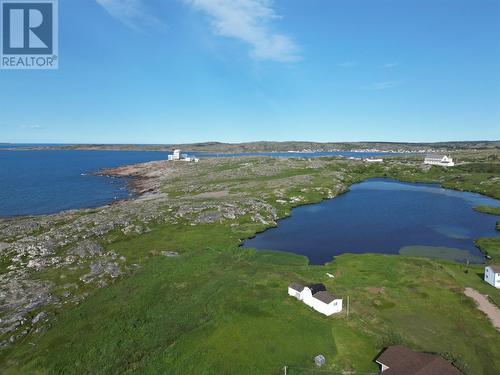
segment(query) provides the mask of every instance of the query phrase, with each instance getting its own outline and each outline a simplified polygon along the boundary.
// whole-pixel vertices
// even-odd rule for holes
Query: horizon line
[[[486,142],[491,143],[496,142],[500,142],[500,139],[469,139],[467,140],[451,140],[429,141],[384,141],[380,140],[376,141],[324,141],[302,140],[286,140],[282,141],[270,140],[243,141],[237,142],[230,142],[210,140],[206,141],[173,142],[167,143],[151,143],[115,142],[49,142],[35,142],[31,141],[21,142],[0,142],[0,144],[9,145],[21,144],[32,145],[120,145],[153,146],[183,145],[204,144],[213,143],[233,145],[259,143],[304,143],[327,144],[345,144],[368,143],[393,144],[428,144],[451,143],[460,143],[475,142],[473,143]]]

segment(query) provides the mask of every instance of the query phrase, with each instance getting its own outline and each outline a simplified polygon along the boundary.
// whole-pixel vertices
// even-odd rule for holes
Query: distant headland
[[[446,151],[472,150],[470,149],[485,150],[500,149],[500,140],[493,141],[457,141],[426,143],[384,142],[327,142],[291,141],[276,142],[272,141],[261,141],[240,143],[207,142],[180,144],[66,144],[57,145],[53,144],[47,145],[40,144],[34,145],[24,145],[15,149],[20,150],[45,150],[49,149],[70,150],[117,150],[122,151],[126,150],[135,151],[170,151],[177,148],[192,152],[208,152],[233,153],[256,152],[323,152],[327,151],[394,152],[425,152],[441,150]]]

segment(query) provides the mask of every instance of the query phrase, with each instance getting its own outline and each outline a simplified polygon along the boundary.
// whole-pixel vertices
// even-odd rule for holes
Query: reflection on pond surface
[[[500,201],[477,194],[444,189],[437,185],[405,183],[386,179],[371,179],[352,186],[350,192],[333,199],[327,200],[317,204],[299,207],[293,210],[292,216],[279,222],[278,227],[270,229],[245,242],[243,246],[260,249],[288,251],[307,256],[312,264],[322,264],[329,261],[336,255],[344,253],[379,253],[413,255],[418,255],[451,259],[463,262],[482,262],[484,258],[474,244],[474,240],[480,237],[492,237],[499,236],[494,227],[498,217],[477,212],[472,208],[479,205],[500,206]]]

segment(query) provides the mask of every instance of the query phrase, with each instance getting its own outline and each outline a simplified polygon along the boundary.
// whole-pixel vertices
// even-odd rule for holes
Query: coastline
[[[267,267],[268,262],[283,262],[293,272],[307,268],[311,272],[319,272],[325,268],[338,267],[339,262],[351,261],[359,265],[381,262],[391,262],[408,268],[416,263],[428,265],[425,269],[429,271],[437,265],[456,270],[465,266],[439,260],[383,255],[344,255],[324,266],[307,266],[307,260],[292,253],[257,252],[238,248],[238,239],[246,238],[275,225],[276,221],[289,215],[294,207],[336,197],[347,191],[352,184],[374,177],[388,177],[400,180],[408,174],[420,176],[439,183],[463,174],[462,170],[425,169],[414,159],[388,158],[384,163],[376,164],[355,160],[332,158],[301,158],[241,157],[237,158],[206,158],[197,163],[180,163],[163,160],[100,170],[95,173],[127,179],[137,195],[132,199],[93,209],[74,210],[38,217],[24,217],[7,221],[0,220],[0,242],[9,244],[1,253],[8,259],[0,288],[14,291],[22,299],[9,301],[9,309],[3,312],[0,328],[0,345],[14,345],[32,332],[58,319],[58,311],[65,306],[69,309],[94,295],[92,291],[107,287],[121,279],[133,281],[136,271],[167,260],[158,255],[167,250],[179,253],[179,264],[189,264],[200,256],[218,256],[237,265],[255,261],[255,267]],[[476,180],[476,175],[471,173],[465,177],[465,182]],[[486,180],[480,175],[486,187],[497,180]],[[19,327],[13,324],[23,318],[27,322]],[[26,310],[30,298],[38,303]],[[43,319],[35,317],[42,313],[46,314]],[[51,295],[57,295],[57,300],[51,299]],[[423,272],[417,267],[413,271]]]

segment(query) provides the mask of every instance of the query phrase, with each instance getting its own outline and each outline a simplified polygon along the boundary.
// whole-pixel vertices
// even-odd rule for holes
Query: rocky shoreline
[[[148,193],[159,193],[161,180],[167,176],[163,173],[169,169],[163,168],[165,161],[154,161],[146,163],[134,165],[129,165],[105,169],[99,171],[93,174],[99,176],[124,178],[126,180],[129,191],[138,196]]]
[[[222,222],[249,215],[253,221],[270,226],[278,217],[276,209],[267,202],[241,194],[229,195],[226,188],[217,188],[216,192],[203,190],[204,169],[213,170],[232,163],[253,164],[256,159],[238,160],[206,159],[199,165],[161,161],[127,166],[99,171],[99,175],[126,178],[134,195],[134,199],[119,201],[99,208],[71,210],[49,215],[8,218],[0,218],[0,347],[6,347],[29,334],[46,329],[63,306],[80,303],[92,290],[103,287],[140,266],[130,261],[122,255],[106,249],[106,237],[118,230],[123,236],[150,232],[150,225],[180,224],[189,223],[195,225]],[[158,249],[158,254],[171,257],[174,249]],[[179,189],[180,193],[162,191],[174,188]],[[280,162],[276,159],[272,164]]]

